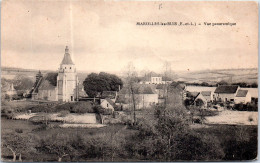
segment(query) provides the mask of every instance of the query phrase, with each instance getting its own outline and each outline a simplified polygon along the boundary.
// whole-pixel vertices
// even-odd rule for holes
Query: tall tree
[[[133,123],[135,126],[136,122],[136,105],[137,101],[136,92],[138,91],[138,87],[137,89],[136,85],[138,81],[137,72],[136,72],[134,64],[131,62],[129,62],[126,69],[126,75],[127,75],[126,79],[126,83],[125,84],[127,88],[129,97],[129,104],[133,104],[131,105],[133,108],[133,121],[134,121]]]
[[[119,87],[121,87],[122,89],[123,84],[122,80],[118,77],[116,75],[103,72],[98,73],[100,74],[94,73],[92,73],[87,76],[83,83],[85,92],[87,93],[89,97],[96,97],[100,92],[102,95],[103,91],[119,91]]]

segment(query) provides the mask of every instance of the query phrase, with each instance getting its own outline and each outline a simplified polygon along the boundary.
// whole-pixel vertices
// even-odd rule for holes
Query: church
[[[70,55],[68,46],[66,46],[64,56],[57,73],[47,73],[46,75],[42,75],[42,74],[39,70],[39,72],[36,76],[36,81],[31,92],[32,98],[32,100],[45,100],[52,101],[69,102],[76,101],[78,100],[79,92],[79,82],[76,70],[76,67],[72,60]]]

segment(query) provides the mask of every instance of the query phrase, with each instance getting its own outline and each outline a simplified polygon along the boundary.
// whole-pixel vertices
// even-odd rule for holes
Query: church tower
[[[58,101],[68,102],[72,101],[76,101],[78,99],[77,95],[78,95],[77,91],[78,83],[78,78],[77,76],[75,64],[73,62],[69,53],[69,50],[67,45],[66,47],[64,57],[60,65],[59,71],[57,79],[58,97]]]

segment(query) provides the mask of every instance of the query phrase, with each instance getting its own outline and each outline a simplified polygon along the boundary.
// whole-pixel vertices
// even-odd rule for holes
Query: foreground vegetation
[[[205,116],[214,116],[216,113],[189,110],[183,105],[177,89],[173,88],[168,93],[170,101],[167,101],[166,106],[157,106],[146,110],[142,110],[138,112],[136,123],[129,123],[125,125],[119,124],[115,125],[111,124],[106,127],[100,128],[65,128],[53,127],[53,125],[39,124],[34,124],[29,121],[14,120],[2,118],[2,158],[5,160],[17,159],[25,161],[192,161],[210,161],[233,160],[251,160],[257,158],[257,126],[211,125],[204,127],[194,128],[190,127],[193,122],[194,115],[202,118]],[[66,107],[61,105],[55,106],[56,111],[64,111],[63,109],[71,111],[76,111],[75,106],[70,106]],[[36,109],[38,105],[31,107]]]
[[[36,129],[40,127],[27,121],[2,119],[2,157],[4,160],[13,159],[13,155],[12,150],[16,151],[15,156],[19,160],[20,153],[22,161],[157,161],[199,160],[217,161],[220,160],[251,160],[256,158],[257,154],[257,126],[241,126],[219,125],[213,125],[207,128],[190,129],[188,126],[184,127],[180,120],[173,120],[167,119],[167,125],[161,123],[153,127],[147,124],[144,120],[134,127],[121,125],[112,125],[102,128],[93,129],[81,128],[48,128]]]

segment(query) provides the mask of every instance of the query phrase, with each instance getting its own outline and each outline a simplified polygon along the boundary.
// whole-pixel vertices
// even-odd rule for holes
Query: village
[[[115,75],[103,72],[98,74],[92,73],[85,77],[85,81],[80,81],[77,74],[76,66],[71,58],[68,46],[66,46],[64,56],[57,73],[53,72],[43,74],[40,70],[35,75],[35,81],[31,83],[31,89],[27,90],[15,90],[22,81],[6,82],[1,82],[2,94],[2,105],[1,109],[2,123],[5,125],[11,122],[17,133],[22,133],[27,135],[32,132],[56,132],[63,128],[68,130],[68,132],[74,132],[80,130],[86,132],[94,130],[101,132],[101,131],[111,127],[115,135],[111,137],[114,140],[117,130],[128,130],[143,123],[145,118],[150,123],[153,116],[169,110],[175,115],[170,118],[174,121],[178,113],[175,111],[181,112],[185,119],[189,119],[187,125],[192,129],[200,129],[211,128],[216,125],[255,126],[258,124],[258,88],[252,88],[256,85],[245,87],[238,85],[219,82],[215,86],[203,83],[201,85],[176,81],[167,76],[153,73],[149,73],[142,77],[138,77],[137,74],[129,69],[128,76],[121,79]],[[22,152],[13,151],[13,162],[17,159],[15,156],[19,154],[19,160],[23,160]],[[15,134],[8,128],[2,127],[2,131],[6,132],[6,135]],[[58,154],[59,161],[69,159]],[[24,125],[18,127],[13,124],[20,123]],[[115,129],[115,126],[119,127],[121,129]],[[144,156],[137,158],[142,160]],[[6,147],[11,148],[9,143]],[[106,160],[105,155],[101,158]],[[163,119],[167,118],[161,115]],[[170,110],[174,108],[178,110]]]
[[[258,6],[257,2],[205,1],[117,1],[59,0],[53,1],[39,0],[35,1],[27,0],[6,0],[1,3],[1,147],[1,162],[183,162],[254,161],[258,159],[258,55],[259,51],[258,30]]]

